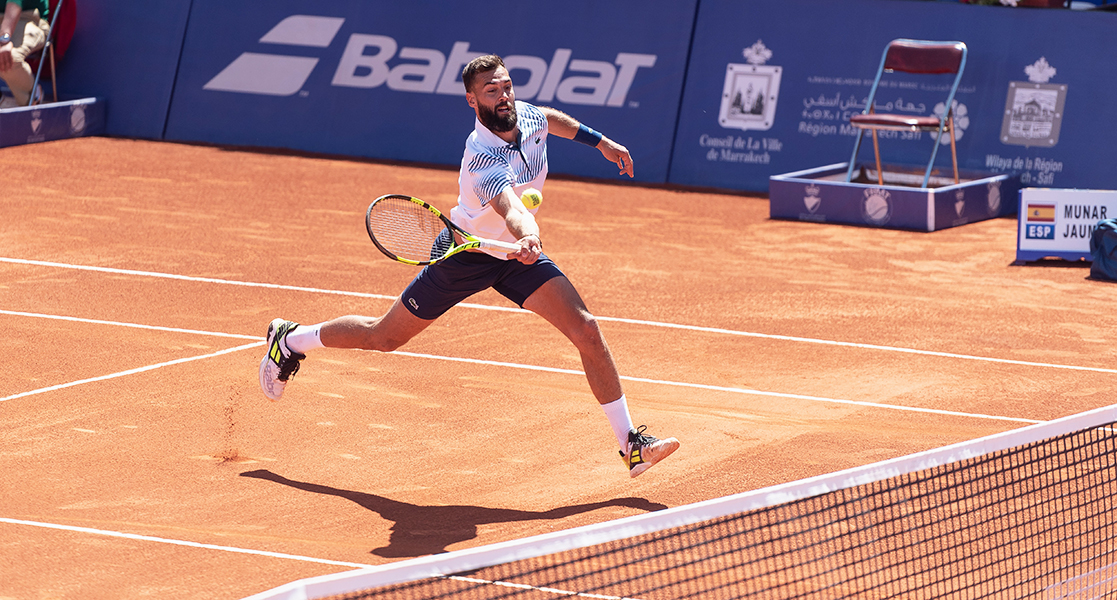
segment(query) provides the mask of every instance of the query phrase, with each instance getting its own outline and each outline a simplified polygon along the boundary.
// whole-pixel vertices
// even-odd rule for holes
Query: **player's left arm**
[[[547,117],[549,133],[597,148],[605,158],[619,166],[621,174],[626,174],[630,177],[634,176],[632,159],[627,148],[620,144],[584,125],[569,115],[559,110],[549,107],[539,106],[539,110]]]

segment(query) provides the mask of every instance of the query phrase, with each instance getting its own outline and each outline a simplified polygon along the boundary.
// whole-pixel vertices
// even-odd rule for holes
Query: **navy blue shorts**
[[[414,316],[427,320],[434,320],[467,297],[491,287],[499,293],[521,307],[528,297],[552,278],[564,275],[554,262],[544,254],[532,265],[525,265],[516,260],[502,260],[484,253],[470,252],[461,252],[441,262],[427,266],[413,279],[401,296],[404,304]]]

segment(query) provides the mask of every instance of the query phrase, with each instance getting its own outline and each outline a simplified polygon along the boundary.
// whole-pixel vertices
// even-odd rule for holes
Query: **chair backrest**
[[[960,42],[932,42],[904,39],[898,39],[891,42],[886,49],[883,65],[884,70],[924,74],[944,74],[957,73],[963,63],[966,52],[966,45]]]
[[[848,165],[846,180],[851,181],[863,133],[866,128],[872,129],[875,150],[878,144],[876,133],[878,128],[886,129],[897,127],[929,130],[937,124],[936,142],[940,140],[949,123],[955,182],[958,181],[957,161],[954,152],[955,135],[953,126],[954,98],[959,86],[965,67],[968,49],[964,42],[956,41],[938,41],[902,39],[894,39],[886,46],[878,69],[870,89],[862,115],[875,114],[876,123],[860,117],[850,117],[858,131],[853,154]],[[911,74],[940,76],[943,80],[949,75],[953,82],[945,99],[941,104],[945,109],[929,119],[922,117],[910,121],[911,114],[876,113],[876,95],[884,74],[898,71]],[[924,176],[922,187],[927,187],[939,146],[935,142]],[[883,184],[883,171],[878,152],[877,157],[878,182]]]

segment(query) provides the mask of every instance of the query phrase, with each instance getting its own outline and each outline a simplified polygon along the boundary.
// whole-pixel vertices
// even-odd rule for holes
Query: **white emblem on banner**
[[[804,198],[804,203],[809,212],[813,214],[817,211],[821,203],[820,190],[819,186],[812,184],[808,184],[805,189],[806,195]]]
[[[954,135],[955,142],[963,137],[965,131],[969,125],[968,109],[966,105],[955,100],[951,103],[953,107]],[[941,119],[945,112],[945,102],[938,102],[933,110],[933,116]],[[950,134],[945,132],[939,142],[944,145],[950,143]],[[932,138],[936,138],[939,132],[935,131],[931,133]]]
[[[1001,204],[1001,199],[1000,180],[992,181],[987,184],[987,204],[990,216],[995,216],[999,215]]]
[[[80,104],[71,105],[70,124],[71,132],[76,135],[80,135],[84,133],[86,126],[86,120],[85,107]]]
[[[883,225],[889,221],[891,214],[891,208],[890,194],[887,190],[880,188],[869,188],[864,191],[864,199],[862,203],[862,213],[866,222],[877,225]]]
[[[731,63],[727,65],[719,118],[720,125],[724,128],[734,128],[744,130],[767,130],[772,127],[778,98],[782,67],[765,65],[773,54],[759,39],[753,46],[744,49],[743,54],[748,64],[739,64]]]
[[[1038,61],[1024,69],[1028,82],[1010,81],[1009,85],[1001,134],[1002,143],[1012,145],[1053,147],[1057,144],[1060,130],[1067,90],[1067,84],[1050,84],[1050,79],[1058,72],[1042,56]]]

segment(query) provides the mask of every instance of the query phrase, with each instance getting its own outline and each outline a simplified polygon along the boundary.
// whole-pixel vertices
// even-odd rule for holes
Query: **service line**
[[[800,343],[818,344],[878,351],[896,352],[935,357],[1034,367],[1116,374],[1117,369],[1027,361],[870,344],[752,332],[727,329],[596,315],[597,320],[604,322],[613,322],[735,336],[759,338]],[[0,257],[0,262],[36,266],[68,269],[226,285],[251,287],[389,300],[394,300],[396,296],[337,290],[199,277],[153,272],[61,263],[4,257]],[[508,312],[529,313],[523,309],[461,302],[458,306],[469,309]]]
[[[162,331],[184,332],[204,335],[259,340],[254,342],[208,354],[179,359],[111,374],[28,391],[6,397],[0,397],[0,402],[70,387],[134,374],[174,365],[218,356],[264,345],[267,341],[259,337],[206,331],[178,329],[138,324],[12,311],[0,310],[0,314],[34,318],[59,319],[70,321]],[[858,401],[740,388],[626,376],[620,378],[627,381],[749,395],[756,395],[837,404],[841,404],[900,411],[937,414],[981,419],[1030,423],[1038,423],[1042,421],[1012,417],[960,412]],[[392,354],[420,359],[447,361],[560,374],[584,376],[584,372],[579,370],[478,359],[425,354],[396,350]]]

